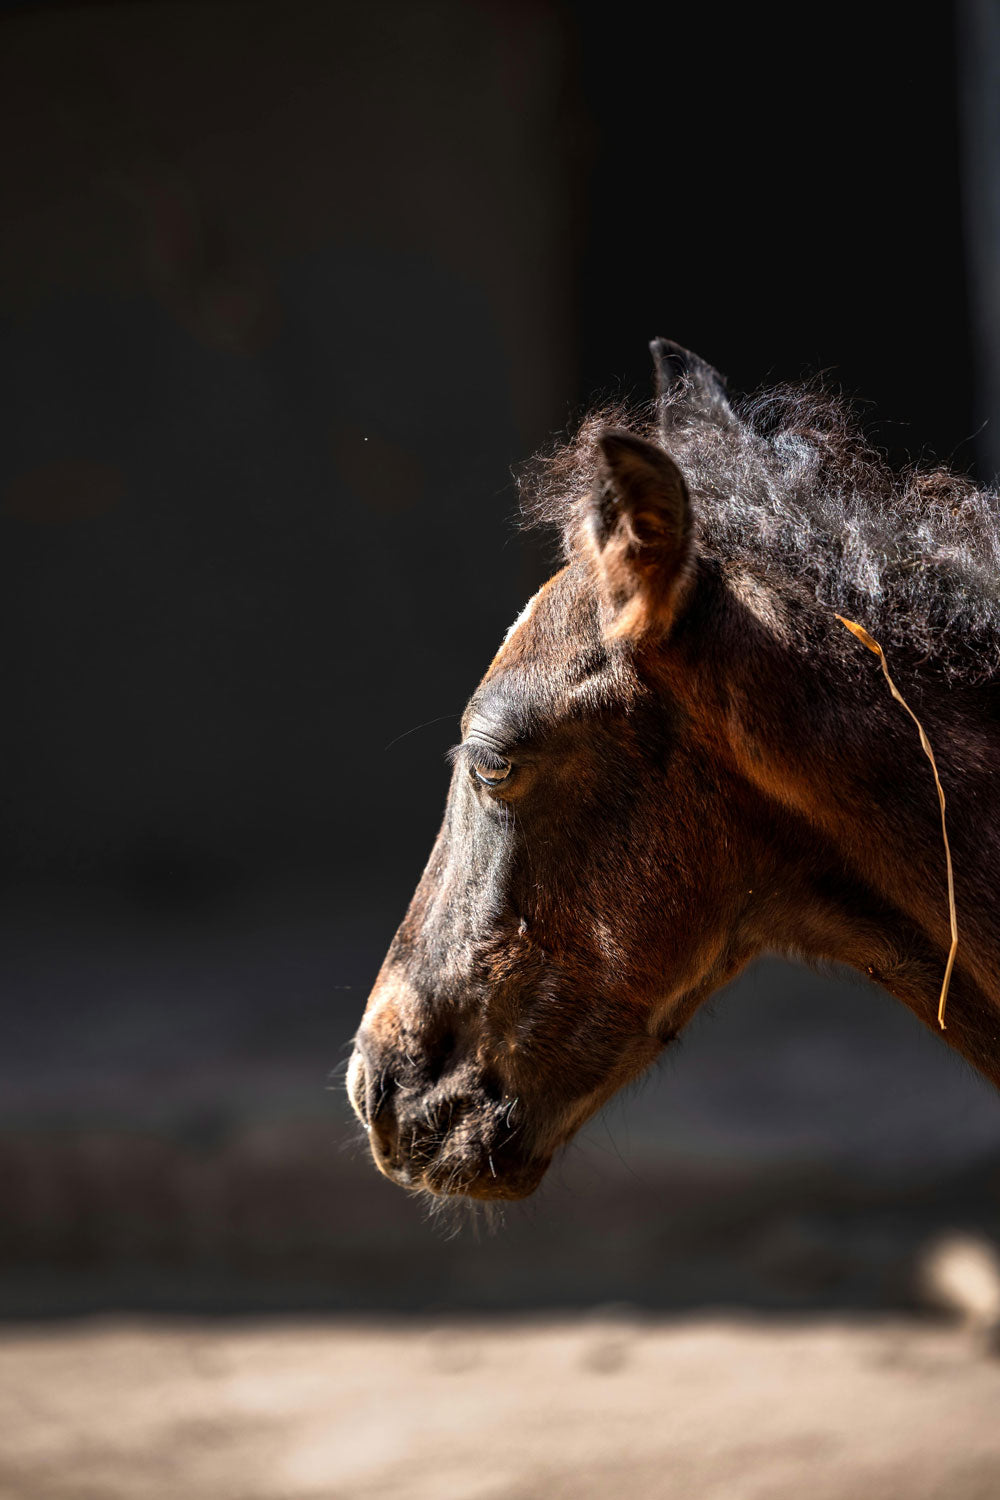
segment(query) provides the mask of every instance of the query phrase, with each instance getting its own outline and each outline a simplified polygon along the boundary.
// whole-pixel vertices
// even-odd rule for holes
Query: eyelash
[[[449,758],[454,760],[461,756],[466,760],[468,772],[473,779],[488,789],[492,789],[506,782],[513,769],[511,761],[485,746],[478,744],[474,745],[462,744],[451,750]]]
[[[469,755],[470,763],[477,766],[496,771],[500,771],[509,767],[510,763],[506,758],[486,747],[477,745],[469,748]]]

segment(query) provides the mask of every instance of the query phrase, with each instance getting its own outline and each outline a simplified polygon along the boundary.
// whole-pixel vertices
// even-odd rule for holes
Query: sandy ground
[[[1000,1493],[1000,1366],[957,1329],[907,1321],[786,1323],[703,1318],[675,1323],[647,1322],[613,1311],[571,1320],[440,1324],[405,1322],[367,1326],[284,1322],[241,1324],[80,1323],[7,1330],[0,1341],[0,1497],[11,1500],[294,1500],[304,1497],[439,1500],[562,1500],[628,1496],[714,1500],[994,1500]]]

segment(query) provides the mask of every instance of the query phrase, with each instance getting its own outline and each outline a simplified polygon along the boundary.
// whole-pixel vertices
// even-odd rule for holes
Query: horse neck
[[[755,789],[761,822],[771,822],[779,881],[784,876],[779,942],[762,933],[762,944],[849,964],[876,980],[936,1029],[939,993],[950,941],[944,843],[934,777],[911,718],[892,696],[877,661],[833,619],[813,622],[809,634],[777,632],[738,613],[727,621],[718,615],[710,650],[688,655],[687,668],[697,679],[696,697],[716,745],[722,740],[739,775]],[[1000,1086],[1000,923],[994,914],[996,870],[1000,862],[1000,738],[993,690],[950,689],[943,674],[924,670],[919,680],[903,666],[898,683],[921,719],[937,759],[946,794],[960,939],[948,1003],[946,1039]]]

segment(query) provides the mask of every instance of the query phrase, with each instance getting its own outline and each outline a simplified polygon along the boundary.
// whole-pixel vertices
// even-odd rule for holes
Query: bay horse
[[[933,746],[946,794],[961,937],[943,1037],[994,1083],[1000,1083],[1000,928],[996,914],[1000,821],[997,671],[1000,660],[1000,500],[947,470],[892,472],[835,399],[788,389],[736,404],[716,370],[672,341],[655,340],[656,399],[638,411],[591,414],[575,439],[538,464],[526,484],[528,509],[560,532],[566,561],[517,618],[464,712],[442,827],[421,880],[374,985],[349,1064],[348,1091],[381,1172],[409,1189],[488,1200],[521,1198],[536,1189],[555,1152],[614,1092],[649,1066],[705,1000],[763,951],[851,966],[888,990],[936,1030],[938,993],[950,940],[940,816],[934,782],[912,723],[890,696],[876,662],[836,617],[857,621],[878,640]]]

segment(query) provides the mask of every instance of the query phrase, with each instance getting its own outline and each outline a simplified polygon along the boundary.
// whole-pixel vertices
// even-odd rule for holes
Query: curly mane
[[[1000,663],[1000,495],[944,468],[894,470],[867,439],[847,404],[815,387],[779,387],[730,405],[720,378],[705,365],[642,406],[607,406],[590,412],[573,438],[536,458],[521,475],[522,506],[529,523],[556,527],[571,557],[599,464],[598,438],[606,426],[622,427],[660,445],[683,470],[696,512],[700,550],[724,566],[746,569],[769,587],[808,586],[823,607],[863,622],[886,646],[903,647],[936,661],[951,678],[993,677]],[[706,400],[706,372],[718,383]]]

